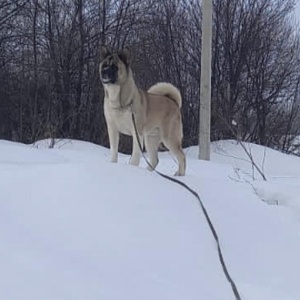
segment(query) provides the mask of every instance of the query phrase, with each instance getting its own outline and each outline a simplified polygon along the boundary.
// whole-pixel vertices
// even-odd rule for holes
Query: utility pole
[[[210,160],[210,130],[211,108],[211,75],[212,41],[212,15],[213,9],[212,4],[212,0],[202,0],[202,35],[201,70],[200,94],[199,131],[199,153],[198,158],[204,160]]]

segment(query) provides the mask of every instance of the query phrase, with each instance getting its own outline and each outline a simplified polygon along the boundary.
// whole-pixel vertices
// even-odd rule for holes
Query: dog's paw
[[[176,176],[185,176],[185,173],[183,172],[178,171],[173,175]]]
[[[129,164],[134,166],[138,166],[140,162],[140,158],[138,157],[131,157],[130,162],[129,160]]]
[[[147,165],[147,170],[152,172],[152,170],[153,172],[155,168],[148,166]]]

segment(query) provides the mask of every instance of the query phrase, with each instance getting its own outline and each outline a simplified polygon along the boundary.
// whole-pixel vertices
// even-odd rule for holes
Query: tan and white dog
[[[181,146],[183,134],[182,130],[181,105],[181,96],[179,90],[169,83],[158,83],[152,87],[146,92],[138,88],[135,83],[129,63],[129,52],[125,50],[117,52],[111,52],[105,47],[101,48],[100,76],[104,89],[105,94],[104,103],[104,112],[106,120],[110,144],[111,158],[111,162],[117,162],[118,156],[119,133],[130,135],[133,137],[133,146],[130,164],[135,165],[139,165],[141,153],[132,118],[132,113],[134,114],[136,126],[141,144],[145,143],[146,148],[152,168],[147,169],[154,170],[158,163],[158,149],[161,142],[168,148],[178,161],[178,169],[175,175],[181,176],[185,175],[186,165],[186,158]]]

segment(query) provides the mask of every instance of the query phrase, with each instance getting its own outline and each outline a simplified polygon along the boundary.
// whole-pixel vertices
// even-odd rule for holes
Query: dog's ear
[[[128,48],[126,48],[124,49],[118,53],[118,55],[121,60],[126,66],[127,68],[130,62],[130,52]]]
[[[100,59],[101,61],[105,59],[107,56],[111,54],[111,52],[108,48],[107,46],[101,46],[100,53]]]
[[[123,54],[126,58],[129,63],[130,60],[130,50],[128,48],[124,48],[122,52]]]

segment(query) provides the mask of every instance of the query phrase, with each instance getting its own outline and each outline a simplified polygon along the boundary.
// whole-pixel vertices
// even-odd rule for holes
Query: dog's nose
[[[113,65],[109,65],[107,66],[103,66],[103,68],[101,70],[102,81],[106,83],[115,83],[117,80],[117,74],[118,70],[117,66]]]
[[[113,66],[107,66],[103,68],[102,67],[102,72],[101,70],[102,76],[110,78],[115,76],[116,75],[116,71],[117,71],[115,67]]]

